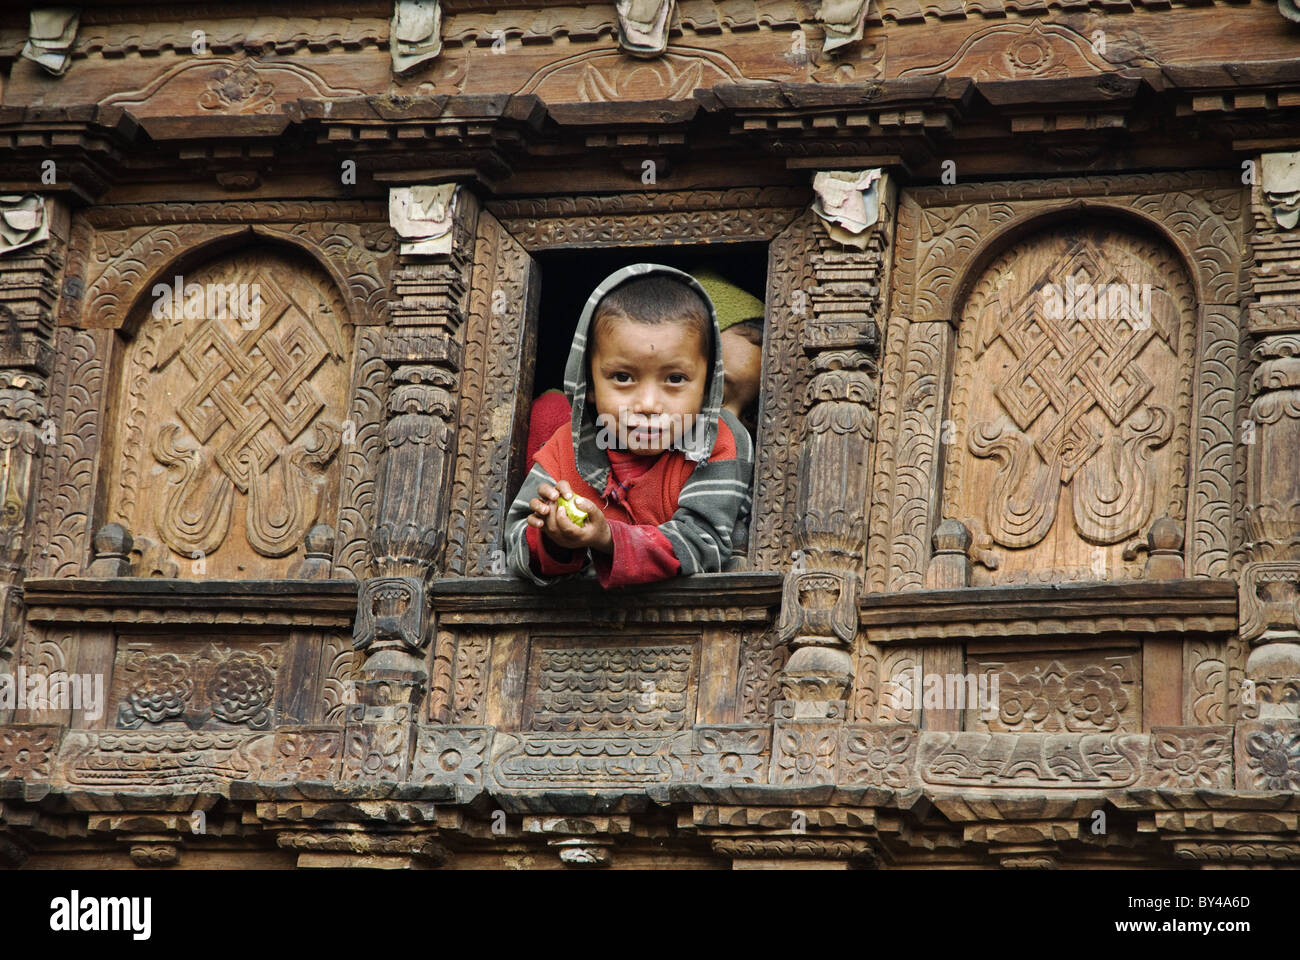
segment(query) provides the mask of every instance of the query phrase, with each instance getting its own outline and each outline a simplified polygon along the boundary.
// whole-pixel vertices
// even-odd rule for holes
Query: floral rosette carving
[[[55,738],[46,732],[34,733],[21,730],[0,730],[0,779],[43,779],[49,777],[57,744]]]
[[[189,665],[173,654],[142,657],[135,664],[136,677],[131,688],[124,697],[119,708],[119,725],[128,728],[138,727],[145,722],[159,723],[169,718],[182,716],[195,688]]]
[[[1120,678],[1114,673],[1094,665],[1070,674],[1066,680],[1070,716],[1081,723],[1095,726],[1098,730],[1109,731],[1117,729],[1121,718],[1120,713],[1128,704],[1128,694],[1123,690]]]
[[[263,725],[269,718],[268,708],[274,692],[275,676],[260,657],[245,653],[235,653],[214,669],[211,688],[214,717],[230,723],[250,722],[254,726]]]
[[[1024,722],[1037,723],[1046,718],[1051,711],[1052,704],[1056,699],[1058,690],[1046,689],[1053,686],[1059,689],[1059,681],[1049,681],[1046,685],[1038,676],[1028,675],[1022,678],[1010,673],[1002,673],[998,679],[1002,693],[998,704],[1001,723],[1013,728]]]
[[[1268,790],[1300,790],[1300,731],[1292,730],[1265,729],[1252,732],[1246,739],[1247,764],[1253,775],[1256,788]]]
[[[1184,734],[1166,730],[1152,733],[1151,770],[1155,785],[1182,788],[1214,788],[1226,786],[1219,775],[1224,774],[1230,780],[1231,758],[1227,734]]]

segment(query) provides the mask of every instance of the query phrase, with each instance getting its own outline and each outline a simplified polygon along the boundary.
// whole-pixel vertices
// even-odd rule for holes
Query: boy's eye
[[[673,373],[668,376],[668,382],[674,384],[682,384],[688,381],[687,375],[680,373]]]
[[[632,379],[629,373],[622,371],[617,371],[612,376],[613,380],[618,383],[630,383]]]

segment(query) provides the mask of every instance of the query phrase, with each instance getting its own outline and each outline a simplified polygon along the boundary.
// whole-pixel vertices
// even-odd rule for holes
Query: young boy
[[[590,564],[605,588],[650,582],[677,575],[719,571],[730,556],[737,519],[748,512],[753,456],[751,438],[731,413],[722,410],[724,379],[720,334],[712,303],[702,287],[686,273],[663,265],[640,263],[616,271],[593,291],[579,320],[565,373],[565,389],[572,407],[571,418],[542,447],[506,518],[506,552],[512,571],[541,585],[582,572]],[[571,499],[581,524],[560,498]]]

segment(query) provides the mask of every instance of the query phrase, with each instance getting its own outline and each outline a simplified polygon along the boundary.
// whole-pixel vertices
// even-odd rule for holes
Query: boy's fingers
[[[538,488],[538,493],[540,497],[553,501],[558,498],[559,494],[555,487],[549,484],[541,484]]]
[[[566,499],[572,499],[574,495],[571,487],[567,480],[559,480],[557,485],[561,495]]]
[[[549,511],[548,505],[541,500],[536,498],[535,498],[530,501],[529,506],[532,511],[540,516],[545,516]]]

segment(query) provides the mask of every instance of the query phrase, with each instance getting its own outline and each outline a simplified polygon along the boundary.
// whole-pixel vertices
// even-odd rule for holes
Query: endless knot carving
[[[1179,452],[1186,447],[1189,404],[1191,291],[1177,262],[1164,248],[1120,231],[1084,226],[1040,233],[1013,247],[987,269],[974,288],[963,319],[952,408],[957,442],[950,445],[946,511],[969,521],[976,535],[975,559],[993,569],[1002,557],[987,550],[993,545],[1022,550],[1043,543],[1054,528],[1062,493],[1068,488],[1074,531],[1057,532],[1042,548],[1054,556],[1041,565],[1066,571],[1060,553],[1076,555],[1081,569],[1119,561],[1117,557],[1094,557],[1077,539],[1104,546],[1123,544],[1141,534],[1160,511],[1182,519],[1177,486],[1185,480]],[[961,461],[966,450],[978,460],[993,460],[997,473]],[[1087,579],[1102,579],[1104,570],[1093,570]]]
[[[307,531],[340,495],[335,459],[344,438],[340,417],[346,408],[348,339],[340,321],[347,314],[329,278],[321,271],[267,250],[228,257],[154,288],[155,297],[126,362],[120,437],[122,482],[117,485],[113,516],[137,536],[160,542],[187,561],[202,559],[206,568],[196,572],[183,562],[180,575],[233,576],[285,576],[289,570],[266,566],[259,558],[284,558],[301,548]],[[228,543],[231,526],[244,528],[243,543]]]
[[[259,323],[236,339],[229,337],[218,320],[207,319],[186,340],[178,355],[197,383],[176,409],[179,416],[201,442],[206,443],[227,423],[231,428],[215,456],[216,462],[242,492],[247,492],[252,476],[268,468],[280,454],[280,445],[270,442],[263,432],[267,424],[274,424],[285,445],[294,442],[326,404],[307,378],[330,356],[328,344],[299,316],[284,316],[290,302],[274,283],[259,282],[263,304]],[[270,333],[278,325],[278,336]]]
[[[995,330],[992,338],[1004,341],[1017,363],[997,385],[995,394],[1021,430],[1028,430],[1041,415],[1050,410],[1047,423],[1040,428],[1034,445],[1045,462],[1060,461],[1066,482],[1101,446],[1104,438],[1083,421],[1084,414],[1099,406],[1113,425],[1120,426],[1155,386],[1135,360],[1155,335],[1176,350],[1174,320],[1166,311],[1150,311],[1148,295],[1144,314],[1141,290],[1134,297],[1124,269],[1113,264],[1101,252],[1076,247],[1064,263],[1049,265],[1031,285],[1035,290],[1066,280],[1059,311],[1049,306],[1053,296],[1024,298]],[[1110,310],[1109,290],[1124,289],[1123,301]],[[1085,300],[1083,284],[1092,284],[1091,305]],[[1098,302],[1098,289],[1105,289],[1104,302]],[[981,356],[990,344],[985,342],[977,353]]]

